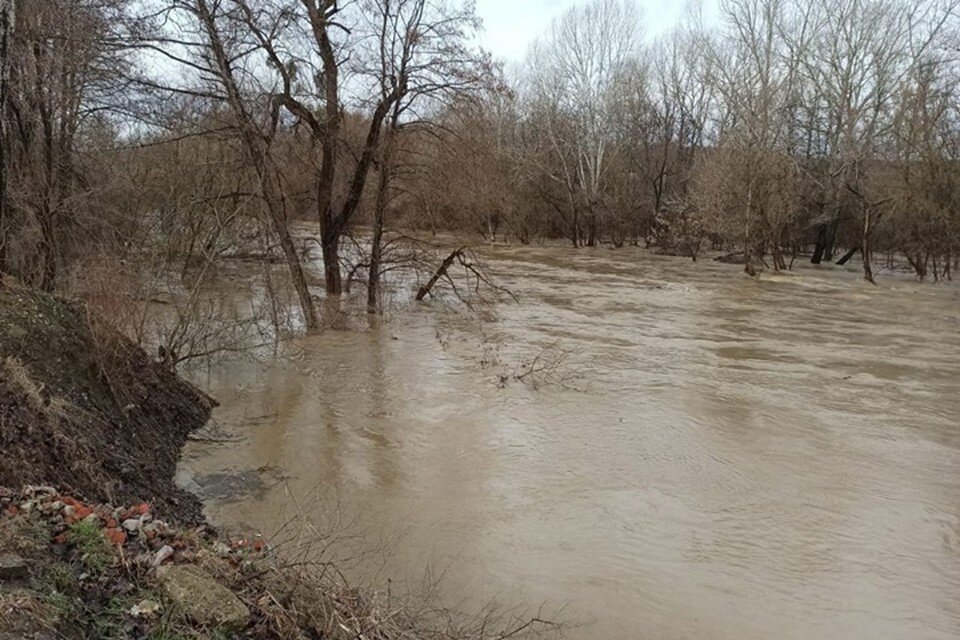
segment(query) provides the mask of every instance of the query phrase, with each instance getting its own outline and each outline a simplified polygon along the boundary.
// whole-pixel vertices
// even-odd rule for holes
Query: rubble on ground
[[[271,555],[271,550],[261,538],[224,540],[206,525],[182,529],[154,516],[150,503],[117,506],[107,503],[92,503],[50,486],[27,486],[17,491],[0,487],[0,614],[0,639],[38,637],[90,638],[104,635],[98,629],[105,625],[114,630],[103,638],[149,638],[158,624],[180,626],[177,637],[262,637],[250,609],[222,578],[239,575]]]

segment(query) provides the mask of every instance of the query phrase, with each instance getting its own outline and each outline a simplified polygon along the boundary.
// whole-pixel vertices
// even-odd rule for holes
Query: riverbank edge
[[[77,304],[4,279],[0,283],[0,638],[244,638],[357,637],[344,622],[365,612],[362,599],[336,595],[311,566],[289,567],[260,539],[238,540],[216,533],[205,521],[198,498],[175,487],[174,478],[180,453],[190,434],[206,425],[216,401],[153,360],[144,351]]]
[[[436,640],[528,637],[557,629],[553,623],[506,614],[464,617],[438,607],[435,601],[402,600],[389,591],[357,590],[323,554],[322,540],[296,536],[276,550],[259,537],[234,539],[208,526],[198,498],[175,487],[174,478],[180,453],[191,433],[205,426],[217,401],[150,358],[143,350],[74,303],[0,277],[0,639],[217,640],[228,638],[355,639],[430,638]]]
[[[183,524],[200,523],[203,511],[199,499],[175,486],[174,478],[181,450],[192,433],[206,424],[217,401],[154,360],[139,347],[80,304],[21,285],[5,277],[0,282],[0,485],[12,487],[53,484],[97,502],[121,504],[148,500],[163,518]]]
[[[247,638],[328,638],[336,640],[365,637],[390,638],[415,628],[414,622],[383,606],[379,600],[349,589],[333,587],[322,564],[291,562],[258,538],[236,539],[219,534],[204,524],[178,526],[155,517],[148,502],[119,507],[87,501],[51,486],[28,486],[18,490],[0,487],[0,640],[19,638],[80,640],[90,638],[109,640],[148,638],[154,640]]]

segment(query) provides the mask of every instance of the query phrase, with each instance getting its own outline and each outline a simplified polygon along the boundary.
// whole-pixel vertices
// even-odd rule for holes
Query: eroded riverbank
[[[216,474],[255,473],[260,482],[206,501],[213,521],[270,530],[311,504],[314,495],[337,501],[375,539],[404,530],[389,561],[365,568],[378,579],[416,581],[430,562],[445,567],[448,598],[566,605],[563,615],[584,625],[567,632],[571,637],[738,638],[953,638],[960,629],[960,428],[960,299],[954,286],[921,285],[889,276],[872,288],[852,270],[802,268],[795,272],[749,280],[736,267],[621,252],[497,247],[486,251],[492,267],[522,302],[497,306],[493,323],[441,308],[400,311],[383,324],[361,332],[328,332],[289,344],[289,356],[266,368],[237,362],[212,369],[204,380],[223,405],[216,418],[234,442],[188,447],[181,471],[196,488]],[[546,349],[561,352],[556,369],[569,384],[500,382]]]

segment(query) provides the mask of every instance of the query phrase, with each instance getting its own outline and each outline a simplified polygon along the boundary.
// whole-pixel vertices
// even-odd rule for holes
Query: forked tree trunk
[[[390,190],[392,174],[393,152],[400,116],[400,104],[398,100],[394,105],[388,122],[382,146],[379,181],[375,205],[373,234],[371,247],[370,264],[368,279],[368,299],[367,303],[368,313],[375,313],[380,310],[382,247],[382,239],[386,212],[390,199]]]

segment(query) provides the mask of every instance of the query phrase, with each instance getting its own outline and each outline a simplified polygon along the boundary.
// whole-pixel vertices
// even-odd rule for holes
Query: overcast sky
[[[515,62],[522,59],[530,43],[547,29],[554,18],[573,5],[582,4],[587,0],[477,0],[477,11],[483,20],[486,31],[482,39],[483,45],[497,57],[508,62]],[[647,37],[655,37],[670,29],[679,21],[685,4],[683,0],[636,0],[643,10],[645,17],[644,29]],[[706,14],[710,13],[717,0],[705,0]]]

